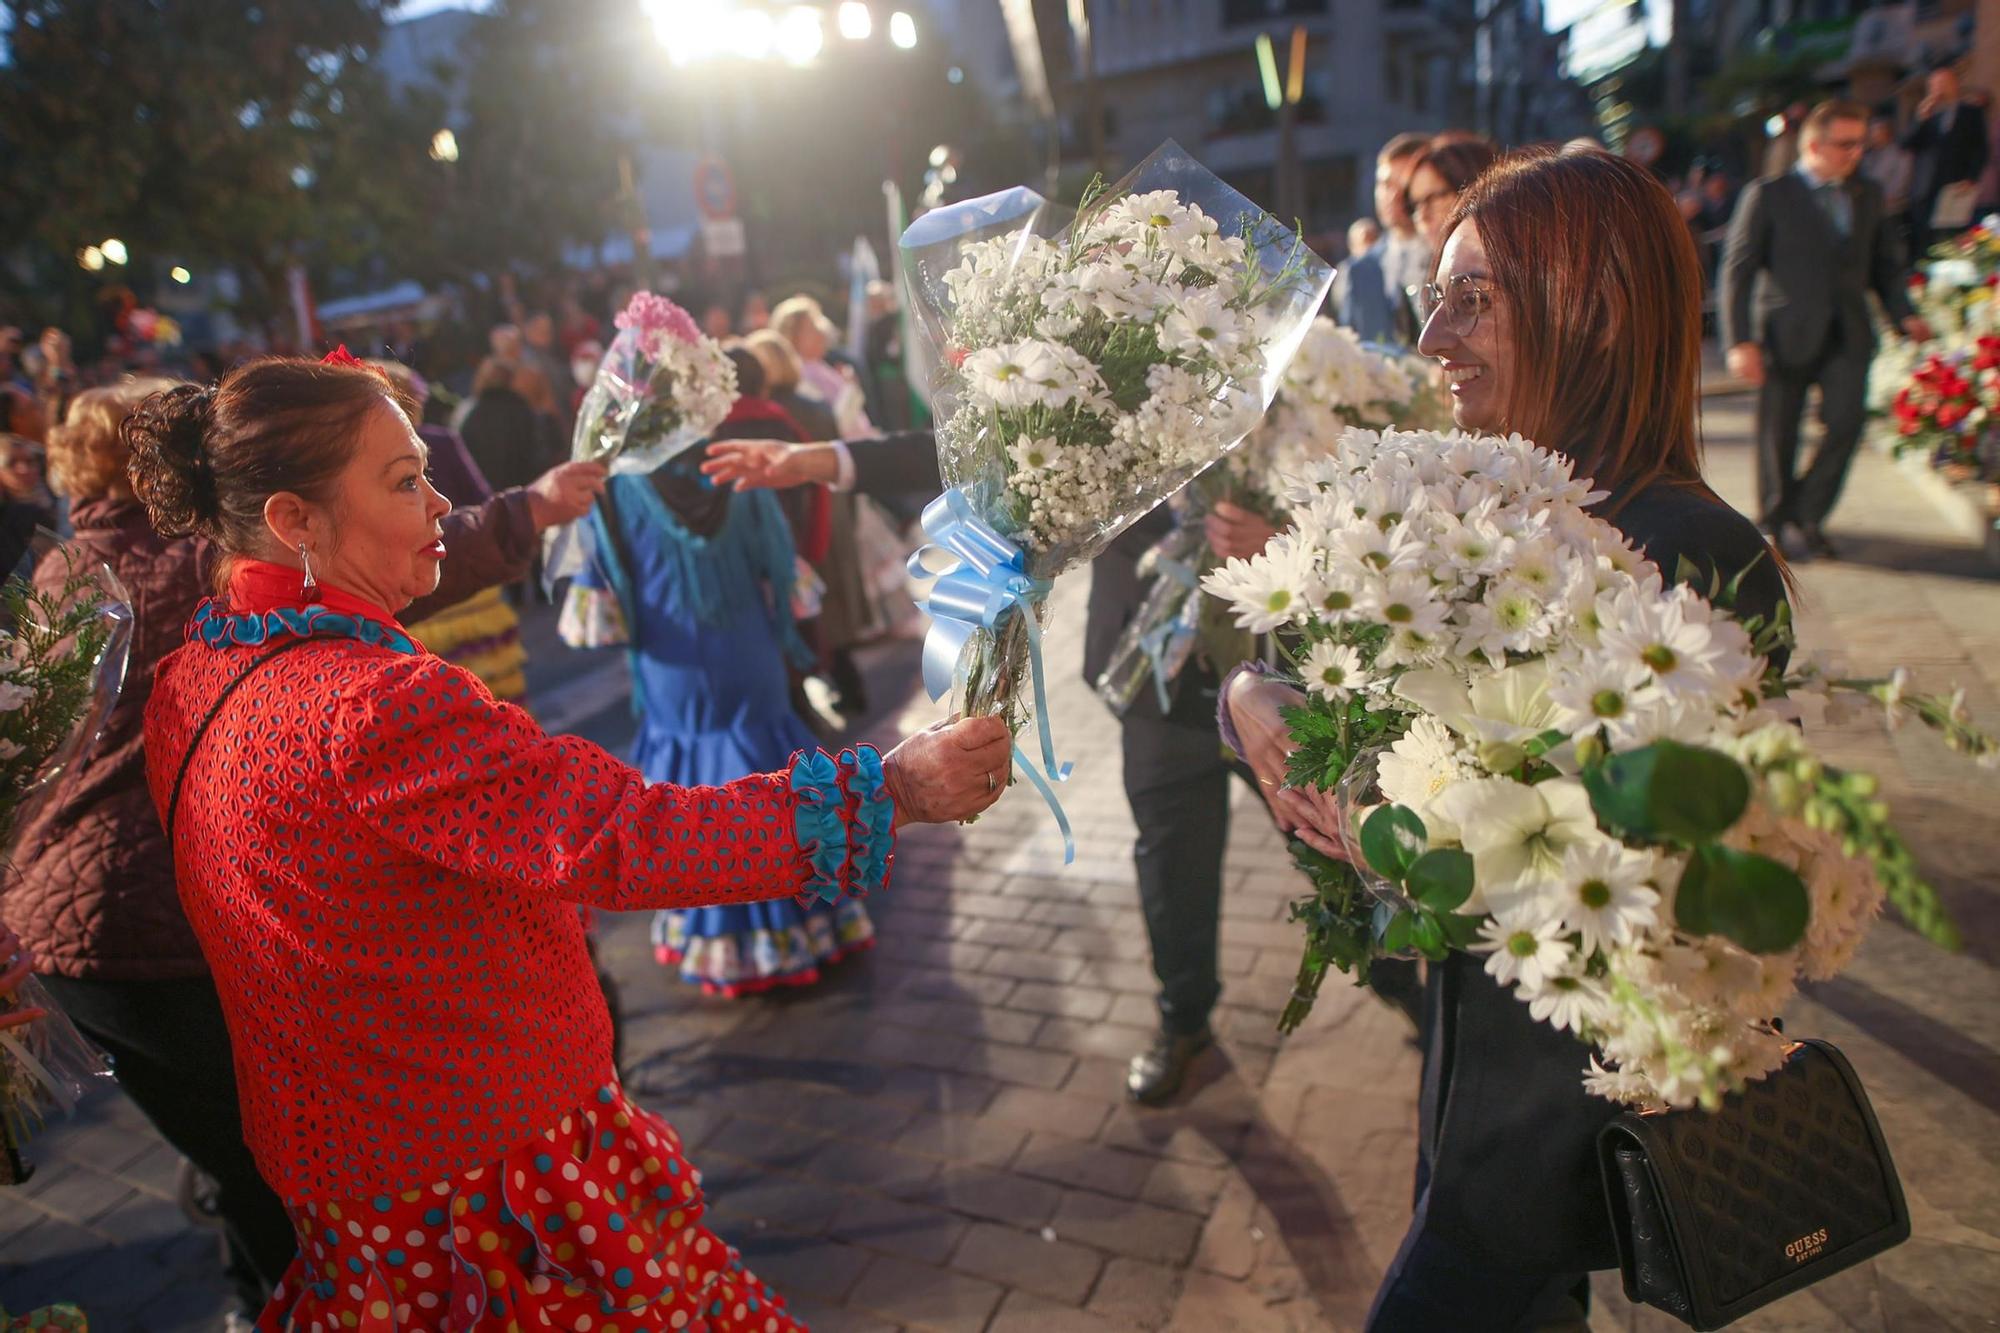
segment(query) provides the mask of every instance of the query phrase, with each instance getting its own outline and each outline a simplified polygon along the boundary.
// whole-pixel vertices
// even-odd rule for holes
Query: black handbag
[[[1605,1125],[1597,1141],[1625,1293],[1700,1330],[1717,1330],[1749,1312],[1906,1241],[1911,1231],[1904,1195],[1874,1112],[1848,1060],[1831,1044],[1811,1040],[1794,1043],[1782,1068],[1725,1099],[1720,1109],[1628,1113]]]

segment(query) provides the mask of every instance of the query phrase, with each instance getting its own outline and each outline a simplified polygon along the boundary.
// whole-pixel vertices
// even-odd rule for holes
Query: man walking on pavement
[[[1885,222],[1881,187],[1856,173],[1866,144],[1868,112],[1856,102],[1828,101],[1814,108],[1803,123],[1797,167],[1746,186],[1731,222],[1721,281],[1723,336],[1730,373],[1761,388],[1757,414],[1759,525],[1784,548],[1830,558],[1837,554],[1823,527],[1836,501],[1864,425],[1866,376],[1876,345],[1865,294],[1872,289],[1907,336],[1922,342],[1932,335],[1907,301],[1901,252]],[[1807,390],[1820,387],[1823,438],[1809,468],[1801,476],[1796,461]]]
[[[1974,196],[1988,157],[1988,139],[1984,110],[1962,99],[1957,72],[1947,66],[1931,70],[1926,83],[1926,96],[1917,109],[1917,120],[1900,141],[1913,154],[1911,188],[1912,234],[1922,240],[1924,249],[1970,224],[1970,212],[1957,226],[1935,227],[1932,222],[1941,196],[1955,189]],[[1975,200],[1969,196],[1964,202],[1968,206]]]

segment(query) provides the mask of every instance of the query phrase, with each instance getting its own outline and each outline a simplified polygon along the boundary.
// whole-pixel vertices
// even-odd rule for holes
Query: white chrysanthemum
[[[1631,715],[1637,690],[1649,679],[1629,663],[1606,654],[1593,654],[1578,660],[1567,661],[1556,669],[1549,696],[1558,713],[1562,727],[1573,734],[1581,734],[1608,724],[1616,725]]]
[[[1552,919],[1530,920],[1508,914],[1489,916],[1480,925],[1477,939],[1467,947],[1470,952],[1488,955],[1484,970],[1503,986],[1518,984],[1538,991],[1550,976],[1567,971],[1575,962],[1575,951],[1562,932],[1561,922]]]
[[[1604,624],[1599,634],[1601,649],[1617,663],[1648,675],[1661,690],[1678,696],[1699,698],[1715,696],[1724,682],[1720,670],[1723,651],[1711,626],[1686,614],[1691,595],[1678,588],[1663,598],[1647,597],[1633,590],[1615,594],[1600,609]]]
[[[1602,947],[1634,944],[1658,922],[1659,895],[1648,882],[1655,871],[1654,857],[1609,840],[1571,846],[1563,855],[1559,888],[1555,895],[1566,927],[1579,935],[1586,956]]]
[[[1228,358],[1240,349],[1250,336],[1251,326],[1243,315],[1229,307],[1222,294],[1212,289],[1205,289],[1183,297],[1177,305],[1168,310],[1157,331],[1159,346],[1167,353],[1195,357]]]
[[[1202,579],[1203,590],[1229,603],[1238,626],[1260,635],[1307,617],[1311,609],[1307,590],[1315,583],[1311,552],[1277,538],[1272,541],[1263,554],[1248,560],[1234,557]]]
[[[1353,647],[1322,640],[1311,648],[1304,661],[1302,674],[1308,692],[1335,702],[1344,702],[1356,691],[1370,683],[1371,677],[1358,650]]]
[[[1411,630],[1424,635],[1435,636],[1445,628],[1449,613],[1449,607],[1438,598],[1437,591],[1426,576],[1420,573],[1396,572],[1387,577],[1366,580],[1362,593],[1361,610],[1371,619],[1388,627],[1393,632]]]
[[[1640,1074],[1607,1068],[1593,1055],[1590,1059],[1584,1080],[1585,1089],[1593,1095],[1623,1104],[1643,1106],[1661,1105],[1661,1100],[1650,1080]]]
[[[1061,456],[1061,450],[1054,438],[1049,436],[1023,438],[1009,447],[1009,452],[1017,467],[1027,472],[1042,472],[1056,465]]]
[[[1567,1030],[1581,1035],[1600,1026],[1610,1010],[1609,996],[1601,983],[1576,971],[1547,973],[1538,986],[1521,985],[1516,997],[1529,1003],[1531,1017],[1560,1031]]]
[[[1458,737],[1438,719],[1420,714],[1412,720],[1407,731],[1377,758],[1377,786],[1386,801],[1410,808],[1423,820],[1433,843],[1458,841],[1459,829],[1436,806],[1438,796],[1479,772]]]

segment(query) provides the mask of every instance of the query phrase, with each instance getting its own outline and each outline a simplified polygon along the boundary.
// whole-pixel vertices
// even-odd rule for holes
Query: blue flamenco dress
[[[584,597],[609,601],[623,621],[639,729],[630,760],[650,781],[689,785],[722,784],[748,774],[784,769],[798,750],[812,751],[819,743],[790,706],[787,662],[811,663],[792,620],[794,545],[779,501],[767,491],[710,497],[727,506],[720,525],[703,536],[667,503],[651,476],[617,476],[590,521],[594,558],[576,582]],[[734,997],[819,981],[820,969],[873,944],[873,927],[861,902],[844,896],[838,903],[803,907],[791,899],[656,913],[651,933],[657,960],[709,994]],[[692,460],[678,460],[662,469],[687,487],[697,477]]]

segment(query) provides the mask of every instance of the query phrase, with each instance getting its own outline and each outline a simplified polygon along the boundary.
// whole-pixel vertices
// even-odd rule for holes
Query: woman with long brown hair
[[[1421,350],[1443,363],[1460,428],[1518,433],[1565,454],[1608,495],[1595,512],[1619,528],[1671,581],[1685,566],[1728,579],[1744,571],[1735,610],[1768,617],[1785,597],[1781,568],[1754,525],[1719,499],[1702,478],[1697,412],[1701,319],[1700,261],[1670,194],[1643,170],[1599,150],[1541,150],[1512,154],[1467,187],[1445,227],[1446,239],[1426,295]],[[1466,954],[1431,967],[1427,997],[1429,1032],[1422,1082],[1417,1200],[1412,1224],[1378,1292],[1367,1326],[1372,1333],[1581,1327],[1588,1305],[1588,1271],[1617,1263],[1593,1147],[1596,1133],[1619,1108],[1582,1090],[1583,1054],[1570,1036],[1536,1021]],[[1336,846],[1343,836],[1327,805],[1280,791],[1289,739],[1277,709],[1297,696],[1264,676],[1240,675],[1226,686],[1224,716],[1260,777],[1269,779],[1279,820]]]

